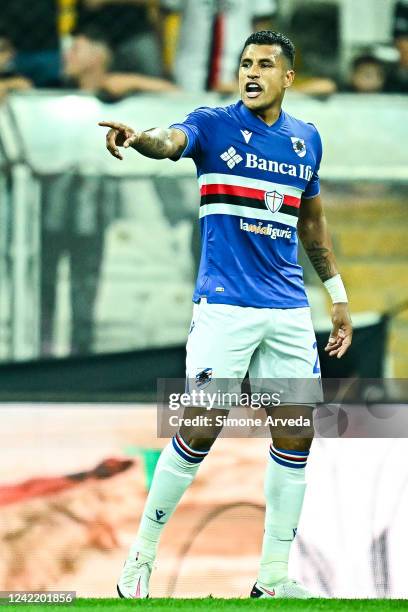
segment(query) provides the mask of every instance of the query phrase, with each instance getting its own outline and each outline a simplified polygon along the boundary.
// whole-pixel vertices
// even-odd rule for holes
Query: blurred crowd
[[[134,92],[164,92],[182,89],[191,92],[215,91],[226,95],[237,90],[236,74],[242,43],[251,31],[259,29],[282,29],[294,39],[298,49],[296,90],[312,95],[326,96],[336,91],[408,93],[408,0],[396,1],[393,22],[393,41],[386,52],[374,42],[370,48],[357,49],[346,70],[340,70],[339,11],[335,4],[299,3],[288,22],[282,23],[279,0],[34,0],[3,0],[0,18],[0,97],[9,91],[36,88],[72,88],[95,93],[108,100],[115,100]]]
[[[10,92],[37,89],[73,89],[94,94],[107,103],[138,92],[170,92],[185,91],[196,94],[209,91],[228,96],[237,92],[237,70],[243,42],[253,30],[272,29],[286,32],[297,46],[295,90],[304,94],[325,98],[338,91],[365,93],[408,93],[408,0],[394,0],[390,42],[375,41],[368,47],[357,45],[343,53],[340,3],[315,0],[291,0],[292,11],[286,11],[290,0],[34,0],[3,0],[0,15],[0,101]],[[89,353],[95,345],[95,307],[101,274],[106,230],[118,214],[115,207],[120,200],[117,181],[107,176],[84,175],[79,168],[41,177],[41,356],[56,355],[55,320],[59,266],[63,257],[69,259],[71,324],[70,349],[72,355]],[[193,259],[198,250],[198,225],[192,234]],[[179,194],[176,189],[175,198],[179,207]],[[166,204],[171,199],[166,190]]]

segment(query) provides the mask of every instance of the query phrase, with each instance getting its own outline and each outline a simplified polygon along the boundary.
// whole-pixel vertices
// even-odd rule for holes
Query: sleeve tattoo
[[[322,281],[324,282],[336,274],[333,258],[331,250],[326,247],[321,243],[316,240],[304,245],[307,254],[314,268]]]
[[[146,156],[157,159],[167,158],[172,151],[172,145],[169,136],[168,130],[156,128],[153,129],[146,131],[140,133],[138,140],[134,147],[137,151]]]

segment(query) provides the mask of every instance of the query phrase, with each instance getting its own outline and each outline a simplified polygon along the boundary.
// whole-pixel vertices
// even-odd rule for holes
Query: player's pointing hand
[[[137,141],[138,137],[137,133],[131,128],[121,123],[107,121],[103,121],[98,123],[99,126],[110,128],[106,136],[106,147],[111,154],[118,159],[122,161],[123,157],[118,148],[119,147],[127,148],[132,145]]]

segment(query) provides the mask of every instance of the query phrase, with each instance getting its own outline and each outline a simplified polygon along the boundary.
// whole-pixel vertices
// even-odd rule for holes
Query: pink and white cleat
[[[141,599],[149,597],[149,581],[153,566],[153,561],[137,552],[136,554],[130,554],[125,563],[117,585],[117,590],[119,597],[129,599]]]
[[[252,589],[250,596],[252,598],[294,598],[305,599],[317,597],[312,594],[293,580],[288,580],[288,581],[280,583],[274,586],[269,587],[265,587],[256,582]]]

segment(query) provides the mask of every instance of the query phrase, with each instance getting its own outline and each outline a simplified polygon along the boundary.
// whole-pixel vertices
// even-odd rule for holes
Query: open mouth
[[[245,89],[246,93],[249,98],[255,98],[259,96],[262,92],[263,91],[261,86],[257,83],[253,82],[248,82],[245,87]]]

